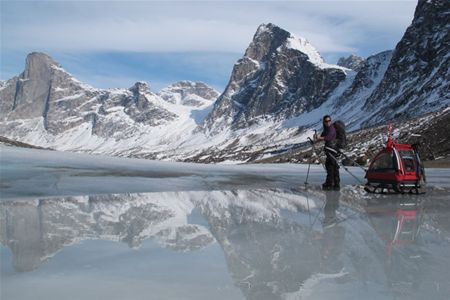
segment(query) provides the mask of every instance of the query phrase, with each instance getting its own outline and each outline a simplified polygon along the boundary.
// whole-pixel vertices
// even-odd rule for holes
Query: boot
[[[322,188],[325,190],[330,190],[332,189],[334,185],[332,180],[331,179],[332,177],[331,176],[327,176],[326,181],[322,184]]]
[[[328,157],[327,158],[325,164],[326,169],[327,173],[326,179],[325,183],[322,184],[322,188],[325,190],[329,190],[333,188],[334,183],[333,180],[335,176],[332,160]]]
[[[333,185],[333,189],[339,191],[340,189],[340,180],[339,171],[337,168],[334,173],[334,179],[333,177],[334,181],[333,179],[334,184]]]
[[[326,182],[322,184],[323,191],[324,190],[329,190],[333,189],[333,185],[329,183]]]
[[[332,181],[333,176],[331,174],[327,174],[326,181],[322,184],[322,188],[325,190],[329,190],[332,189],[334,184],[333,183],[333,179]]]

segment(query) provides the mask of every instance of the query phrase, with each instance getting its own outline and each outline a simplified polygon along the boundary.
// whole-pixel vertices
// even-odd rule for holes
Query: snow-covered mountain
[[[404,35],[394,50],[392,59],[381,82],[365,104],[365,110],[372,113],[371,118],[367,120],[366,124],[376,124],[391,119],[405,119],[422,114],[426,112],[439,110],[450,105],[450,2],[443,0],[419,0],[412,23],[407,29]]]
[[[270,23],[259,26],[243,57],[235,64],[226,89],[220,94],[204,84],[185,81],[175,83],[157,93],[152,92],[147,83],[139,82],[129,89],[100,90],[79,82],[46,54],[32,53],[27,58],[25,72],[0,85],[0,136],[39,146],[65,150],[151,158],[202,162],[245,161],[259,159],[304,142],[314,129],[320,129],[322,116],[326,114],[345,121],[349,131],[384,123],[389,120],[417,117],[429,112],[440,112],[450,105],[450,50],[449,2],[420,0],[412,23],[395,49],[375,54],[365,59],[354,56],[341,59],[338,65],[327,64],[308,41]]]
[[[168,102],[175,104],[179,104],[188,106],[201,107],[213,104],[211,103],[216,100],[219,95],[219,93],[209,87],[205,84],[200,82],[180,81],[169,86],[161,90],[158,94],[159,96]]]
[[[354,70],[355,71],[359,71],[364,64],[365,60],[364,58],[356,55],[351,55],[347,57],[342,57],[338,60],[337,65],[350,69]]]
[[[222,131],[226,128],[240,129],[265,119],[279,120],[298,115],[320,106],[345,77],[346,69],[335,65],[326,64],[315,48],[305,38],[298,38],[273,24],[262,24],[258,29],[244,55],[234,66],[228,85],[216,102],[213,110],[206,119],[203,126],[206,131],[215,134]]]
[[[43,53],[30,53],[27,58],[25,70],[22,74],[7,81],[0,91],[0,114],[1,124],[0,135],[37,145],[55,148],[60,150],[83,151],[127,155],[137,152],[145,153],[145,147],[163,146],[184,138],[179,137],[196,127],[200,119],[202,110],[206,109],[217,98],[218,92],[202,83],[184,82],[176,83],[157,94],[152,92],[146,82],[138,82],[129,89],[100,90],[79,82],[50,57]]]
[[[356,128],[360,127],[361,121],[365,119],[364,117],[371,116],[370,112],[364,112],[364,104],[377,87],[384,76],[391,59],[393,51],[385,51],[369,57],[362,63],[350,86],[338,97],[334,103],[334,110],[333,114],[339,118],[345,120],[348,127],[351,128]]]

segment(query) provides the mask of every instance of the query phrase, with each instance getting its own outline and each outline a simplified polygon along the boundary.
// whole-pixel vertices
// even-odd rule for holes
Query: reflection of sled
[[[398,245],[408,244],[414,242],[418,231],[417,210],[408,210],[398,209],[396,213],[397,221],[397,226],[392,240],[389,245],[391,248]]]
[[[386,145],[375,157],[366,173],[365,177],[368,181],[365,187],[366,191],[372,193],[413,193],[418,194],[424,192],[425,176],[424,168],[422,164],[416,148],[408,144],[398,144],[394,142],[391,135],[392,127],[388,126],[388,139]]]
[[[372,224],[376,227],[375,229],[383,240],[386,242],[386,248],[388,255],[391,255],[393,249],[397,247],[414,243],[418,235],[421,218],[422,207],[419,202],[403,202],[399,203],[394,207],[378,206],[372,206],[366,207],[366,212],[370,215],[376,215],[383,216],[383,219],[377,224]],[[392,222],[388,222],[390,218]]]
[[[404,197],[399,201],[391,201],[369,200],[367,204],[364,208],[367,214],[369,222],[382,242],[385,255],[381,256],[388,286],[394,295],[402,295],[401,299],[416,299],[415,294],[418,288],[421,286],[423,277],[423,268],[426,264],[423,254],[420,231],[423,220],[424,212],[424,203],[420,197]]]

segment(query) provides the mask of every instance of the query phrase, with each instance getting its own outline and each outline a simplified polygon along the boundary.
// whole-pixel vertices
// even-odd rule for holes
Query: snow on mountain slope
[[[75,79],[47,55],[42,53],[31,53],[27,58],[25,70],[20,76],[10,79],[0,91],[1,104],[0,117],[2,121],[0,135],[31,144],[63,150],[122,155],[133,155],[137,153],[144,155],[148,152],[156,152],[176,148],[176,143],[187,139],[191,132],[195,129],[203,111],[208,109],[218,93],[204,84],[185,81],[173,85],[163,90],[161,96],[152,92],[146,82],[138,82],[129,89],[119,89],[105,90],[95,89]],[[177,98],[180,101],[170,101]]]
[[[288,119],[283,122],[283,126],[287,128],[300,127],[305,127],[319,130],[321,129],[322,119],[323,115],[332,114],[334,119],[339,119],[339,115],[336,115],[336,110],[335,106],[342,94],[349,89],[354,82],[356,76],[356,72],[351,71],[347,71],[347,75],[344,81],[342,81],[339,85],[322,105],[308,112],[306,112],[296,117]]]
[[[385,51],[369,57],[362,65],[359,71],[354,78],[350,87],[344,91],[335,103],[332,113],[335,117],[346,121],[347,128],[350,130],[360,129],[362,123],[371,117],[372,114],[363,109],[365,103],[384,77],[388,66],[392,57],[392,51]]]
[[[200,82],[180,81],[169,86],[161,90],[158,94],[160,97],[169,102],[174,104],[191,106],[198,107],[203,107],[212,104],[212,102],[216,100],[219,95],[216,91],[212,89],[205,84]]]
[[[407,29],[404,35],[395,48],[391,61],[382,80],[364,106],[364,111],[371,111],[372,117],[366,121],[366,125],[371,125],[391,119],[406,119],[426,113],[443,109],[450,105],[450,24],[449,20],[450,12],[450,2],[438,0],[431,1],[419,0],[412,23]]]

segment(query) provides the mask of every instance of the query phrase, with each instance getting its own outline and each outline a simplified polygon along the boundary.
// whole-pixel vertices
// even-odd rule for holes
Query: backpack
[[[336,145],[338,149],[341,149],[347,146],[346,134],[345,125],[342,121],[338,120],[333,123],[336,130]]]

